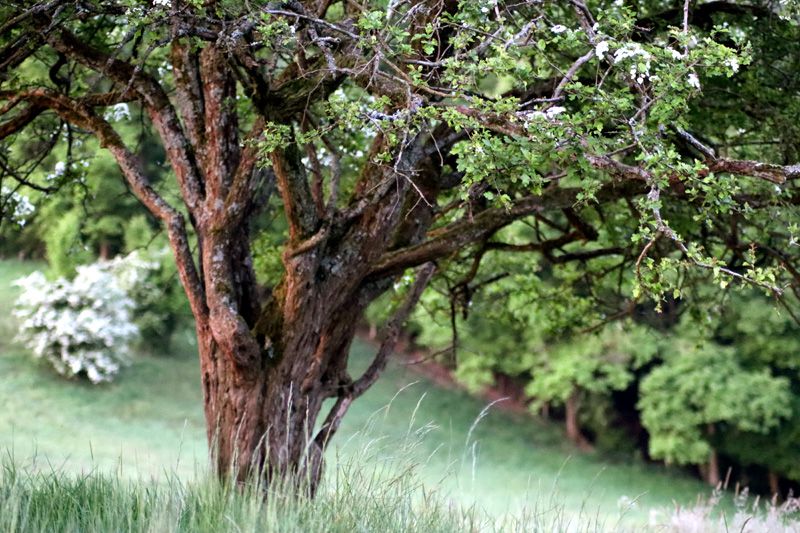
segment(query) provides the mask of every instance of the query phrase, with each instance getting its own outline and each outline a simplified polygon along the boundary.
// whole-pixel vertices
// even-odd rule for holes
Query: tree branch
[[[198,155],[204,160],[203,168],[206,173],[205,178],[208,201],[226,197],[234,171],[238,165],[241,153],[238,132],[238,123],[235,98],[236,94],[235,83],[224,57],[218,48],[212,45],[203,49],[200,54],[200,68],[203,76],[202,83],[204,111],[203,124],[205,125],[204,144],[197,147],[200,151]],[[216,206],[207,206],[210,213]]]
[[[371,364],[357,380],[347,385],[340,391],[336,402],[332,408],[315,439],[316,443],[324,448],[338,429],[341,421],[353,401],[359,397],[375,383],[385,368],[389,357],[394,350],[403,326],[419,300],[424,290],[435,272],[436,268],[433,263],[427,263],[419,268],[416,273],[416,278],[407,295],[405,300],[387,323],[385,336]]]
[[[744,176],[749,176],[765,180],[778,185],[784,184],[787,180],[800,178],[800,164],[789,165],[785,166],[748,160],[720,159],[714,159],[712,160],[707,160],[705,164],[711,172],[722,172]]]
[[[97,115],[88,105],[51,90],[42,88],[26,91],[24,98],[34,106],[51,109],[66,121],[92,132],[100,142],[101,147],[108,149],[114,157],[131,189],[138,199],[166,226],[171,246],[175,255],[180,277],[195,315],[198,319],[206,316],[207,312],[204,301],[204,289],[196,270],[189,244],[183,216],[153,189],[142,168],[141,162],[125,145],[122,139],[109,123]]]
[[[429,239],[419,244],[386,253],[372,268],[370,276],[379,277],[396,274],[408,268],[452,254],[471,243],[486,239],[503,227],[519,219],[546,208],[550,209],[573,207],[581,189],[554,187],[539,195],[521,198],[508,207],[499,207],[488,209],[470,218],[463,219],[431,232]],[[630,183],[626,186],[609,184],[599,190],[596,196],[599,201],[643,193],[646,189],[639,183]]]
[[[196,151],[203,146],[205,137],[204,108],[202,81],[200,76],[198,55],[191,46],[176,38],[172,43],[171,50],[171,57],[176,90],[176,99],[177,107],[185,123],[187,134]]]
[[[276,148],[271,154],[272,165],[277,179],[277,184],[283,200],[284,209],[289,226],[290,240],[296,243],[309,236],[316,230],[317,222],[316,208],[310,190],[305,170],[300,159],[300,153],[293,141],[285,148]]]
[[[177,115],[165,91],[156,80],[131,64],[113,57],[80,41],[77,37],[65,29],[47,36],[47,41],[54,48],[89,68],[101,74],[107,75],[127,91],[130,87],[140,95],[155,128],[162,140],[181,189],[183,198],[189,211],[196,216],[200,214],[200,204],[204,194],[201,176],[194,154],[184,132]]]

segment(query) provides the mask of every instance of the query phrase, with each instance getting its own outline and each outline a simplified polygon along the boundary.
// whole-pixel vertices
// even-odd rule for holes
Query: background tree
[[[665,10],[660,1],[643,2],[635,8],[604,2],[356,2],[108,1],[56,1],[20,2],[0,8],[0,89],[5,182],[53,193],[55,187],[34,179],[27,169],[59,145],[78,160],[92,137],[113,156],[133,194],[165,227],[196,324],[209,440],[214,446],[218,473],[303,473],[315,484],[321,471],[321,453],[351,403],[378,378],[401,327],[434,272],[469,257],[476,276],[486,249],[537,254],[547,263],[572,266],[577,297],[598,299],[597,319],[626,313],[645,292],[657,297],[683,290],[698,270],[711,272],[716,283],[750,282],[777,296],[794,283],[795,179],[800,172],[770,151],[757,151],[760,161],[730,145],[725,153],[714,151],[725,110],[717,110],[712,124],[689,107],[709,78],[731,76],[752,64],[755,70],[781,67],[782,57],[754,61],[746,36],[765,27],[750,25],[754,12],[769,18],[781,40],[797,28],[769,3],[742,8],[727,1]],[[416,268],[415,280],[389,322],[376,358],[363,375],[352,379],[347,370],[348,349],[365,307],[392,287],[405,271]],[[105,113],[123,102],[140,111],[160,140],[177,187],[157,183]],[[261,215],[280,204],[284,240],[270,239],[265,250],[280,250],[280,278],[260,286],[252,254]],[[517,220],[531,227],[524,240],[504,241],[496,233]],[[315,423],[327,398],[336,400],[318,430]],[[617,259],[613,267],[595,268],[610,258]],[[770,137],[776,132],[757,130],[752,136]]]
[[[599,335],[587,335],[573,341],[556,344],[540,354],[531,372],[532,379],[525,390],[534,400],[534,405],[546,402],[554,402],[564,406],[566,432],[569,439],[581,446],[588,447],[589,443],[581,432],[580,411],[582,403],[598,403],[608,399],[613,391],[625,390],[635,378],[634,371],[650,361],[654,356],[658,347],[658,340],[653,333],[629,324],[627,330],[620,322],[606,327]]]
[[[705,322],[710,330],[709,337],[734,352],[734,357],[746,372],[765,372],[788,383],[789,397],[782,400],[781,409],[788,409],[790,414],[768,432],[756,432],[743,430],[739,428],[721,428],[720,434],[715,440],[719,450],[729,461],[745,470],[749,467],[756,467],[747,477],[755,481],[762,481],[762,486],[774,494],[780,492],[780,478],[795,481],[800,480],[795,445],[800,425],[797,408],[800,389],[800,350],[797,324],[787,312],[775,313],[773,302],[756,293],[744,291],[731,294],[725,306],[725,311],[711,314]],[[769,396],[773,391],[759,391],[763,396]]]
[[[612,393],[627,389],[637,378],[637,371],[654,358],[660,345],[661,335],[656,331],[634,323],[613,322],[589,333],[578,331],[584,319],[581,315],[592,315],[590,298],[577,296],[572,283],[561,284],[562,278],[542,275],[531,277],[532,264],[523,256],[486,258],[484,265],[493,276],[504,275],[501,279],[488,278],[491,283],[485,287],[472,286],[476,293],[470,297],[468,307],[454,312],[454,307],[463,297],[462,286],[453,283],[447,291],[437,279],[434,290],[425,296],[414,318],[414,328],[419,331],[418,342],[429,348],[439,359],[453,368],[455,377],[471,390],[476,391],[495,386],[505,379],[516,385],[516,390],[503,390],[503,394],[528,402],[533,412],[551,413],[551,407],[562,409],[567,438],[585,449],[592,447],[581,429],[605,410],[610,410]],[[595,429],[599,433],[609,433],[606,416]]]
[[[742,368],[733,351],[717,345],[703,344],[693,350],[687,341],[674,343],[664,363],[647,375],[641,384],[641,396],[639,402],[643,423],[650,435],[650,453],[654,457],[681,464],[703,464],[705,479],[713,486],[722,481],[716,445],[719,431],[725,427],[752,433],[768,433],[791,414],[791,397],[788,379],[771,375],[768,370],[746,370]]]

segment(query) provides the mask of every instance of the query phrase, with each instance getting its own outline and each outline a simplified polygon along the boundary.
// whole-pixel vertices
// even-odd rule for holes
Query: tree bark
[[[565,421],[566,433],[569,440],[583,450],[591,450],[591,445],[581,431],[579,422],[580,394],[576,389],[565,402]]]
[[[721,478],[718,453],[716,449],[712,447],[705,473],[706,477],[706,482],[710,485],[715,487],[720,484]],[[716,427],[712,424],[707,425],[707,434],[712,438],[716,433]]]
[[[253,325],[243,328],[233,327],[223,312],[211,312],[197,324],[208,437],[216,472],[221,478],[242,482],[262,476],[267,484],[275,477],[292,477],[313,494],[318,486],[322,472],[324,449],[335,432],[350,403],[368,389],[384,368],[402,327],[434,271],[432,264],[421,267],[406,299],[389,322],[383,343],[369,368],[355,381],[347,373],[348,356],[357,325],[367,304],[390,286],[390,282],[353,284],[350,276],[344,276],[329,283],[321,282],[320,263],[328,264],[336,272],[335,257],[315,253],[285,256],[286,276],[271,298],[261,308]],[[329,398],[337,399],[321,428],[314,428],[324,401]],[[206,297],[213,309],[213,299],[225,297],[212,287]],[[242,352],[255,344],[259,349],[256,357],[243,357]],[[217,264],[214,282],[220,284],[220,274],[226,270]],[[213,260],[215,254],[205,251],[204,256]],[[239,298],[238,309],[244,308]]]
[[[267,358],[258,366],[246,369],[238,367],[230,356],[223,351],[210,333],[210,328],[198,327],[207,434],[215,469],[220,478],[234,480],[241,483],[263,474],[268,480],[276,476],[309,475],[310,487],[315,487],[319,479],[321,463],[321,450],[309,445],[314,424],[323,400],[316,394],[303,394],[299,385],[306,376],[290,365],[282,364],[271,366]]]
[[[715,449],[712,449],[706,470],[706,482],[711,486],[716,487],[721,481],[718,453]]]
[[[770,490],[770,494],[774,497],[780,498],[780,476],[774,471],[770,470],[768,474],[768,479]]]
[[[298,476],[313,493],[318,484],[322,466],[322,446],[315,442],[315,424],[325,399],[334,395],[338,378],[331,376],[344,364],[355,330],[356,321],[350,312],[333,315],[305,312],[303,318],[284,322],[282,315],[262,320],[257,327],[261,330],[282,328],[278,342],[267,340],[258,359],[251,366],[237,363],[237,354],[228,352],[215,338],[212,324],[199,324],[197,328],[199,343],[208,441],[211,448],[215,468],[220,477],[242,482],[263,474],[267,482],[275,476]]]

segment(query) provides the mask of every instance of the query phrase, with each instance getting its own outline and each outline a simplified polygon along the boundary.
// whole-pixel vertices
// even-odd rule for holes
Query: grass
[[[402,470],[415,463],[415,478],[428,489],[437,488],[447,502],[464,506],[476,505],[497,517],[544,505],[557,506],[569,515],[594,513],[613,522],[622,510],[627,513],[627,523],[646,521],[648,509],[693,501],[706,487],[685,475],[634,460],[580,452],[563,440],[561,427],[499,411],[461,391],[441,388],[395,363],[373,389],[353,405],[340,430],[329,463],[363,462],[363,450],[380,450],[369,457],[381,464],[398,455],[405,458],[397,467]],[[15,329],[8,315],[15,293],[9,282],[33,269],[34,264],[0,260],[0,301],[4,302],[0,316],[0,392],[5,408],[0,411],[0,449],[12,450],[14,468],[47,473],[69,484],[60,474],[98,475],[101,483],[116,483],[115,490],[127,498],[143,498],[121,480],[133,478],[144,483],[178,483],[169,494],[187,490],[185,483],[204,479],[206,448],[198,368],[190,335],[180,336],[169,355],[141,357],[113,384],[97,386],[63,380],[43,364],[33,363],[25,350],[11,342]],[[364,366],[374,348],[358,341],[353,348],[354,365]],[[402,450],[410,438],[414,442],[412,458]],[[164,502],[157,504],[172,508],[167,495],[159,493]]]
[[[589,532],[611,530],[602,520],[586,515],[572,518],[560,507],[532,508],[525,514],[495,518],[476,507],[467,508],[451,505],[440,491],[421,490],[418,478],[402,457],[415,449],[414,440],[401,443],[404,453],[385,460],[386,449],[372,448],[330,467],[325,483],[314,499],[306,498],[301,484],[286,481],[272,482],[265,500],[262,486],[256,480],[232,490],[233,484],[222,484],[208,478],[189,482],[172,475],[163,482],[133,480],[111,473],[92,472],[81,476],[69,475],[57,470],[43,472],[18,468],[13,461],[4,461],[0,474],[0,530],[16,533],[110,531],[141,532],[309,532],[448,532],[506,531],[535,532]],[[613,524],[614,530],[629,531],[633,529]]]
[[[173,475],[163,483],[127,479],[119,475],[95,472],[80,476],[69,475],[57,470],[43,472],[20,469],[10,460],[3,461],[0,473],[0,530],[14,533],[111,531],[140,532],[267,532],[342,533],[355,531],[450,532],[502,531],[543,532],[653,531],[678,533],[713,532],[746,532],[795,533],[799,531],[798,513],[800,500],[794,499],[779,505],[773,503],[761,504],[745,495],[737,498],[735,513],[719,513],[718,496],[692,507],[667,513],[654,524],[626,524],[619,521],[609,522],[585,512],[573,517],[553,498],[543,505],[542,501],[514,516],[493,517],[476,507],[466,508],[450,505],[440,491],[421,490],[415,471],[404,468],[404,459],[396,454],[387,462],[383,455],[387,450],[374,448],[330,467],[325,483],[315,498],[306,498],[301,484],[284,481],[272,482],[265,500],[263,486],[257,481],[238,486],[205,479],[189,483]],[[415,442],[402,442],[403,453],[414,452]]]
[[[485,412],[485,404],[462,391],[442,389],[406,370],[395,367],[352,410],[342,429],[340,438],[366,425],[372,413],[380,410],[398,390],[408,386],[393,400],[386,413],[381,412],[369,429],[368,438],[384,437],[389,440],[401,440],[408,431],[410,419],[417,425],[432,423],[436,428],[426,434],[418,450],[426,465],[420,474],[429,482],[438,482],[466,502],[476,501],[493,513],[514,512],[541,499],[542,494],[559,493],[561,502],[568,510],[599,509],[606,515],[615,516],[627,500],[637,500],[633,514],[644,517],[635,510],[658,506],[670,506],[673,501],[687,503],[706,490],[705,486],[680,472],[645,464],[635,459],[610,458],[597,453],[582,453],[566,441],[560,426],[490,408]],[[357,343],[354,355],[364,356],[365,347]]]
[[[298,532],[404,531],[446,532],[485,530],[493,526],[485,517],[480,524],[475,513],[461,513],[430,497],[412,504],[409,496],[408,475],[392,479],[390,483],[376,483],[377,476],[359,479],[367,484],[335,484],[324,488],[314,500],[298,495],[289,483],[271,488],[270,496],[264,501],[259,484],[250,484],[239,490],[208,480],[190,483],[173,476],[165,483],[134,481],[113,474],[95,473],[77,477],[57,472],[32,472],[17,469],[13,463],[6,462],[0,483],[0,530],[10,532],[68,532],[103,531],[150,532],[172,531],[191,532],[254,531]]]

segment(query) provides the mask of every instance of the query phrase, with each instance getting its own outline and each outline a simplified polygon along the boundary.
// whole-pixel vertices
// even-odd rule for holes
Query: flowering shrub
[[[145,281],[147,272],[153,268],[153,264],[143,260],[134,254],[112,260],[77,267],[77,274],[72,281],[62,278],[51,282],[40,272],[36,272],[15,282],[23,291],[17,301],[14,313],[21,321],[19,337],[36,357],[44,358],[61,374],[69,377],[82,376],[94,383],[109,382],[129,360],[131,342],[139,335],[139,329],[133,321],[133,312],[136,305],[130,294]]]

